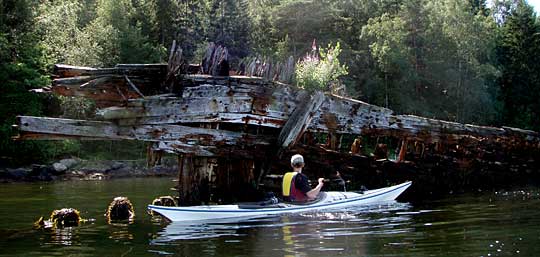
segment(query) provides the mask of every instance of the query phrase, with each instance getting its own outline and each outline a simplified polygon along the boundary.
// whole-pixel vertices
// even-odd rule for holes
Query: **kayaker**
[[[318,178],[318,185],[312,189],[308,181],[308,178],[302,172],[302,170],[305,165],[303,156],[299,154],[291,156],[291,165],[293,169],[293,172],[287,172],[283,178],[282,191],[285,201],[303,202],[316,199],[320,191],[324,184],[324,178]]]

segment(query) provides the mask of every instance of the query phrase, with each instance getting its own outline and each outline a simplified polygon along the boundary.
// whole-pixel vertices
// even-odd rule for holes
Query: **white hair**
[[[292,166],[296,166],[304,163],[304,159],[302,155],[298,154],[296,154],[291,157],[291,164]]]

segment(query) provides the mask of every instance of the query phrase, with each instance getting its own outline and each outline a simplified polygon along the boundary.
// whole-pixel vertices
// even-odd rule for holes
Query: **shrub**
[[[346,65],[341,65],[338,58],[338,57],[341,52],[340,45],[338,42],[334,48],[330,43],[327,49],[321,48],[317,54],[315,44],[313,47],[311,53],[309,53],[297,63],[295,75],[298,88],[299,87],[311,91],[319,90],[324,91],[328,91],[331,84],[339,82],[338,78],[343,75],[347,75],[348,73]]]

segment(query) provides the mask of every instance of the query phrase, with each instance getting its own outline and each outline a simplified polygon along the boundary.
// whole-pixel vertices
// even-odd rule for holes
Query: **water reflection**
[[[60,245],[69,246],[80,243],[79,242],[78,229],[77,227],[64,227],[66,228],[61,228],[51,229],[50,232],[51,237],[50,240],[47,240],[48,244]]]
[[[134,239],[134,235],[129,231],[129,224],[132,224],[132,222],[128,222],[126,223],[111,223],[109,227],[109,238],[118,241],[127,241],[132,240]]]
[[[173,242],[179,240],[207,239],[228,236],[242,236],[242,234],[238,232],[240,229],[251,228],[263,226],[265,222],[275,221],[277,217],[269,216],[271,217],[255,218],[238,218],[228,219],[212,220],[196,222],[192,221],[188,223],[178,222],[174,222],[167,225],[162,231],[158,232],[155,239],[151,240],[151,244],[161,244]]]
[[[35,185],[2,185],[0,189],[2,206],[0,210],[0,257],[27,256],[258,256],[366,256],[374,257],[401,256],[423,257],[428,256],[539,256],[540,250],[540,190],[536,188],[524,188],[512,191],[486,192],[469,195],[459,195],[412,205],[404,203],[395,203],[330,211],[257,218],[245,220],[213,221],[202,223],[165,223],[145,215],[146,205],[157,195],[166,194],[172,183],[167,179],[158,179],[88,182],[71,182],[46,184],[38,191]],[[95,221],[77,227],[52,230],[33,230],[31,222],[39,215],[61,206],[72,206],[81,210],[85,217],[95,217]],[[133,224],[109,225],[103,216],[103,208],[113,195],[127,195],[133,202],[138,219]],[[61,197],[53,196],[62,191]]]
[[[284,255],[285,257],[296,256],[295,248],[295,244],[291,230],[292,226],[288,225],[286,225],[282,227],[283,236],[283,241],[285,245],[286,246],[282,249],[284,250],[286,254]],[[284,217],[283,220],[286,223],[290,222],[288,217]]]
[[[272,216],[238,220],[207,221],[198,223],[191,223],[174,222],[167,225],[155,235],[150,244],[156,246],[168,246],[173,245],[182,246],[182,254],[191,254],[199,248],[191,249],[184,244],[186,240],[194,242],[204,239],[210,239],[225,238],[215,242],[217,244],[212,247],[214,241],[207,241],[205,252],[210,254],[214,248],[218,248],[223,244],[243,243],[244,247],[250,246],[257,254],[300,257],[307,256],[324,256],[334,252],[341,252],[348,251],[351,246],[356,254],[365,255],[368,251],[369,243],[361,240],[367,235],[386,235],[407,233],[412,230],[410,224],[412,215],[406,214],[396,215],[397,212],[406,213],[412,207],[408,204],[393,202],[383,205],[378,205],[366,207],[351,208],[338,211],[326,212],[315,212],[282,216]]]

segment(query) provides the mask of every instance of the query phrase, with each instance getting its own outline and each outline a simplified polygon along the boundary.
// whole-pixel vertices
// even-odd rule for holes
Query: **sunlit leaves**
[[[338,42],[335,47],[329,44],[327,49],[319,49],[319,53],[314,49],[302,59],[298,63],[296,67],[296,72],[295,72],[297,84],[300,88],[306,89],[310,91],[318,90],[323,91],[327,91],[332,83],[339,83],[338,79],[340,76],[347,75],[347,68],[345,65],[341,65],[338,58],[341,52],[340,45]]]

